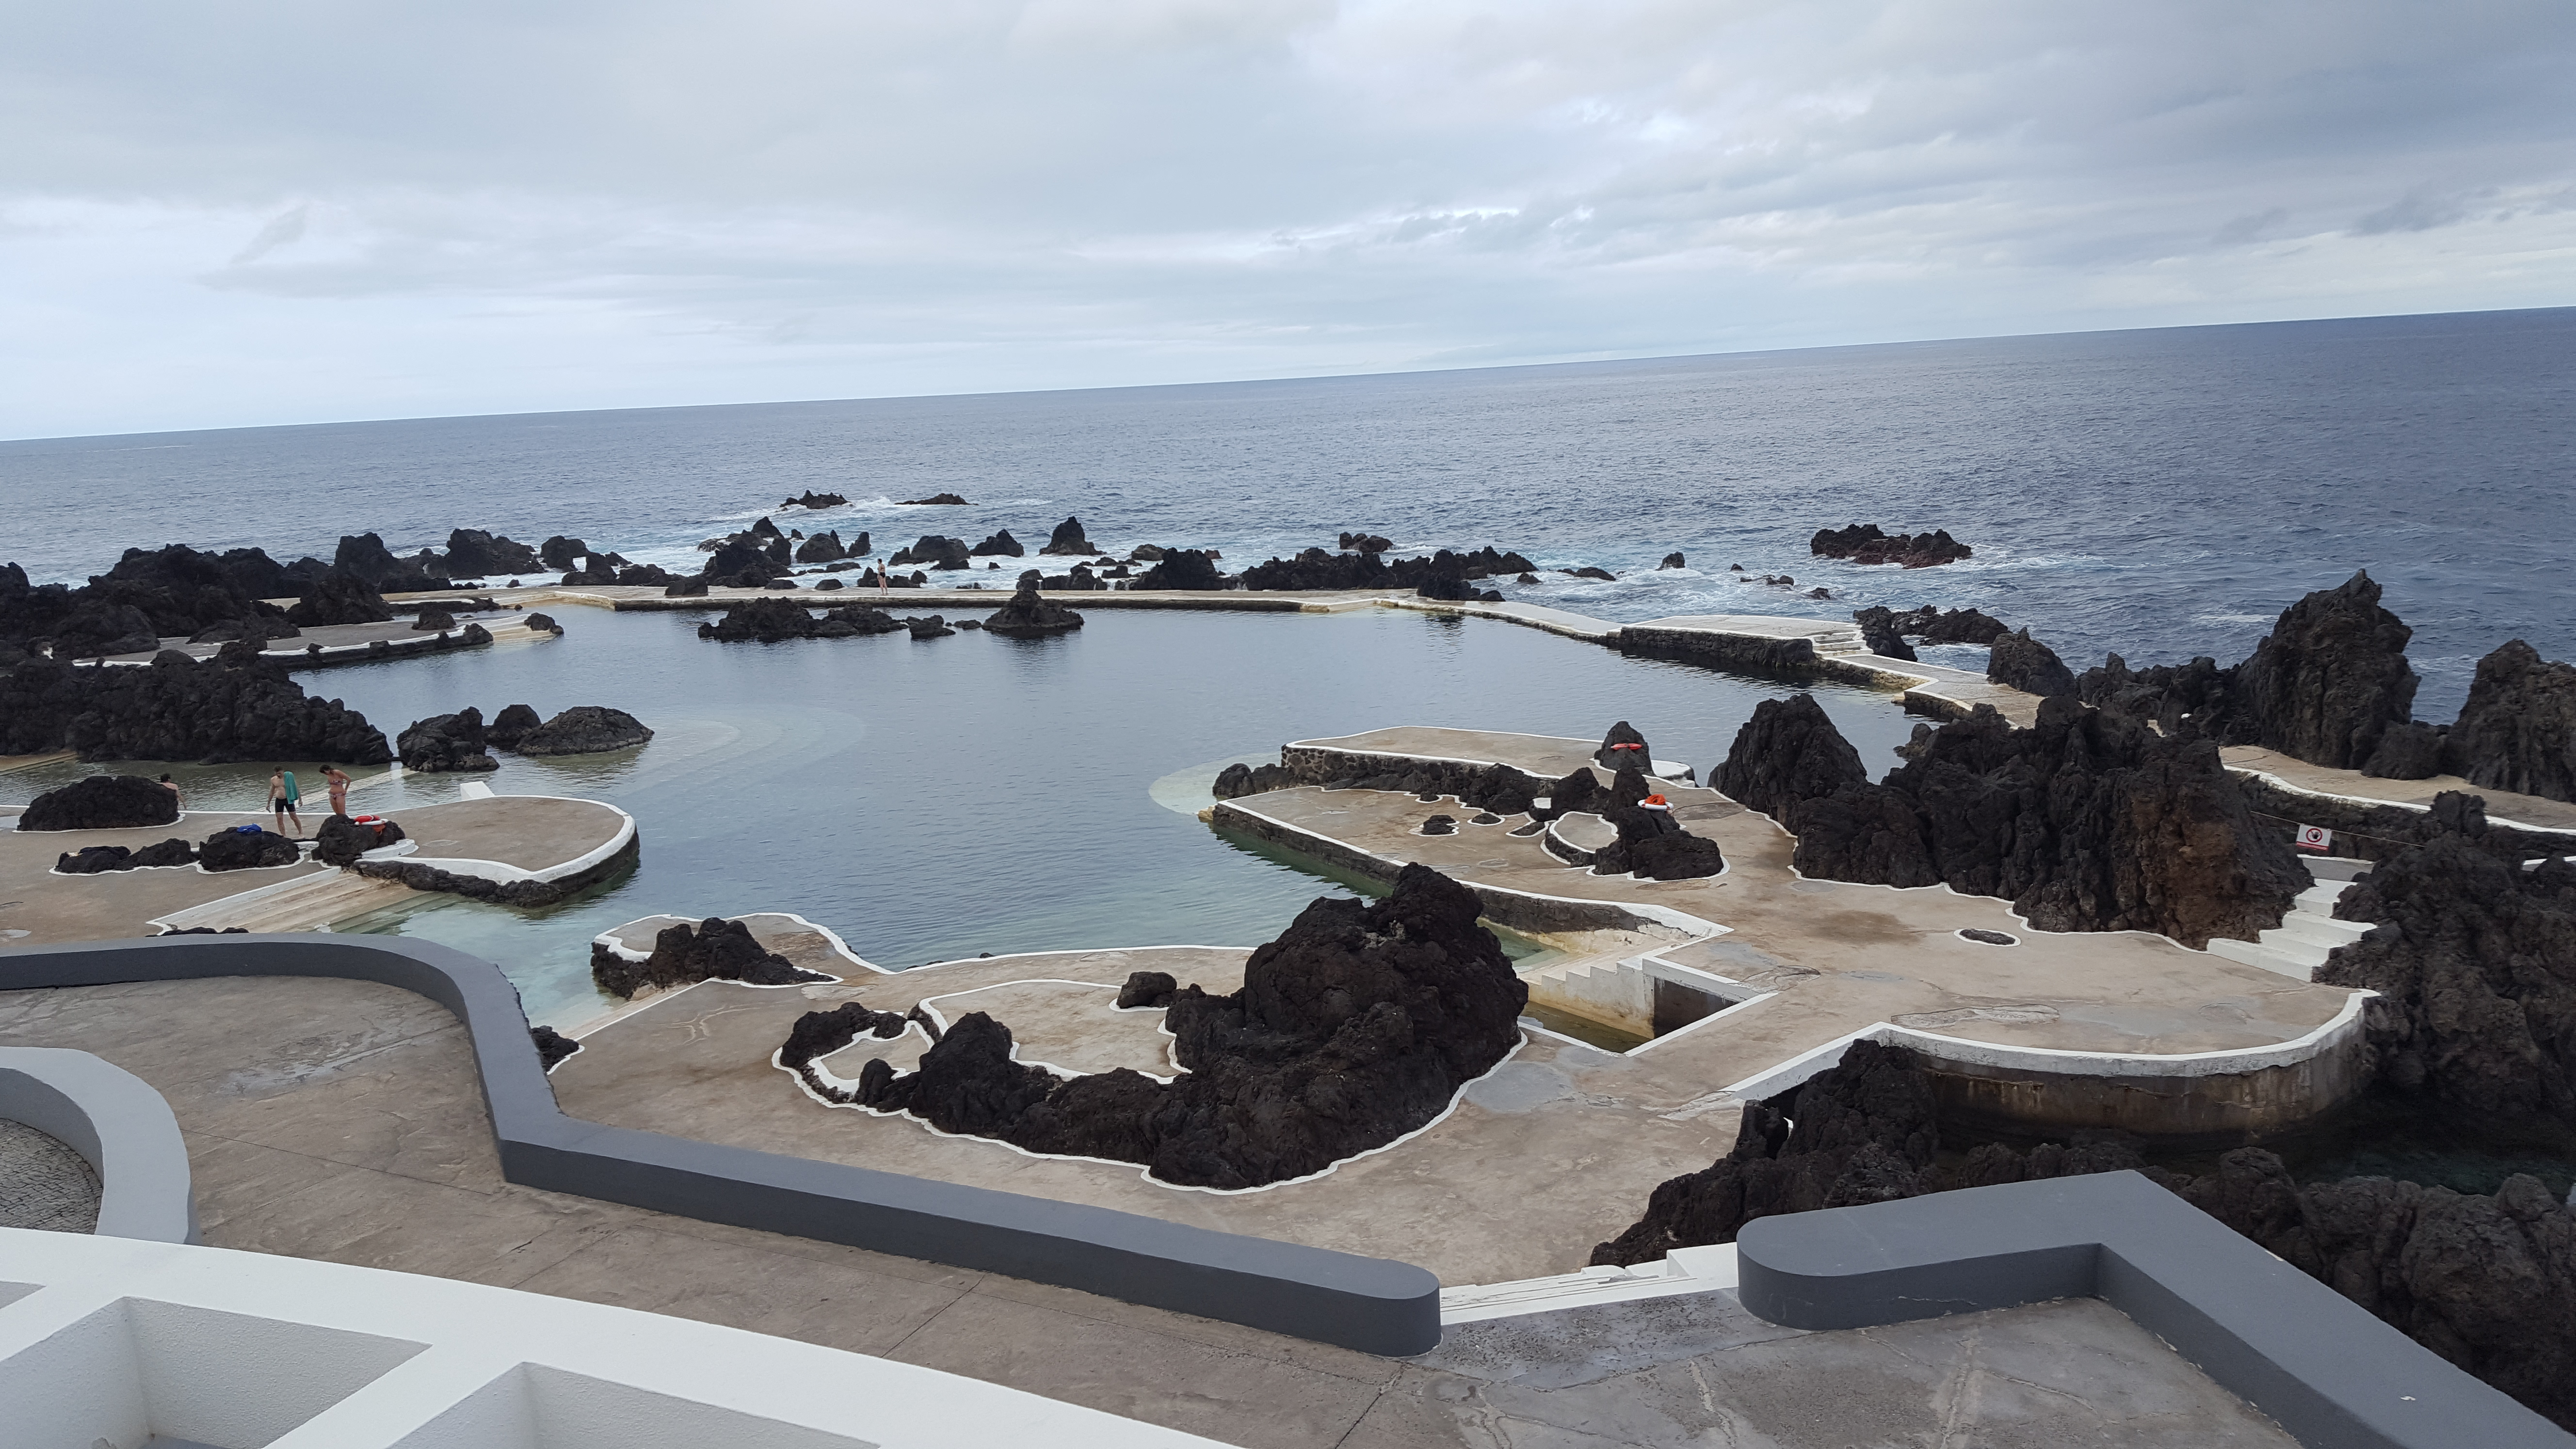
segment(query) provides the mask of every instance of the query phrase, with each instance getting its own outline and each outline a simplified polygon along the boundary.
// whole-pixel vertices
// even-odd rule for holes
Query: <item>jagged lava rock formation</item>
[[[2377,923],[2369,935],[2332,951],[2315,980],[2380,992],[2364,1008],[2373,1064],[2382,1080],[2403,1091],[2424,1092],[2470,1109],[2500,1115],[2541,1113],[2576,1121],[2576,865],[2554,856],[2528,872],[2492,853],[2478,838],[2486,824],[2462,796],[2438,797],[2435,818],[2457,824],[2379,864],[2335,904],[2338,919]]]
[[[1932,567],[1973,556],[1973,550],[1941,529],[1917,535],[1888,534],[1875,524],[1855,524],[1841,530],[1820,530],[1810,538],[1811,555],[1848,560],[1865,565],[1896,564],[1906,568]]]
[[[831,976],[805,970],[761,945],[745,923],[725,918],[707,918],[694,927],[678,922],[657,932],[655,947],[645,960],[634,962],[605,942],[593,942],[592,977],[601,990],[629,1000],[641,989],[666,989],[711,979],[736,981],[751,985],[770,986],[829,981]]]
[[[16,829],[27,832],[131,828],[174,823],[180,818],[177,799],[168,788],[146,777],[131,775],[94,775],[36,796],[18,817]]]
[[[1919,733],[1909,761],[1876,786],[1850,777],[1840,751],[1816,738],[1833,727],[1820,710],[1762,710],[1740,731],[1717,780],[1743,783],[1797,839],[1795,866],[1810,876],[1911,887],[1944,883],[1963,893],[2004,897],[2040,930],[2150,930],[2199,948],[2214,934],[2249,939],[2277,924],[2309,880],[2285,842],[2257,826],[2209,741],[2162,738],[2136,720],[2085,708],[2069,696],[2044,699],[2032,729],[2016,729],[1983,704],[1969,719]],[[1831,793],[1811,793],[1840,775]]]
[[[1126,1069],[1069,1078],[1011,1060],[1011,1033],[980,1011],[958,1021],[922,1056],[918,1070],[898,1076],[882,1059],[870,1062],[851,1098],[877,1111],[906,1111],[945,1131],[993,1137],[1030,1151],[1136,1162],[1164,1182],[1219,1188],[1250,1187],[1306,1176],[1421,1127],[1447,1108],[1459,1089],[1497,1064],[1521,1039],[1516,1020],[1528,996],[1491,934],[1477,924],[1480,904],[1468,889],[1417,863],[1406,867],[1382,902],[1317,899],[1279,938],[1254,951],[1238,993],[1211,997],[1191,986],[1169,994],[1166,1020],[1183,1073],[1168,1084]]]
[[[199,849],[198,860],[204,870],[214,872],[293,865],[300,859],[300,852],[292,840],[261,827],[239,827],[218,831],[207,837]]]
[[[698,626],[699,638],[723,642],[776,642],[792,639],[857,637],[896,632],[905,625],[871,605],[851,604],[830,608],[819,619],[803,603],[782,598],[754,598],[731,606],[719,621]]]
[[[1991,643],[1987,680],[2042,697],[2075,693],[2076,676],[2047,645],[2032,638],[2027,628],[2016,633],[2000,634]]]
[[[2576,666],[2542,659],[2526,642],[2515,638],[2479,661],[2468,698],[2457,721],[2440,740],[2443,768],[2481,787],[2576,802]]]
[[[460,712],[422,719],[400,732],[396,742],[398,757],[406,770],[429,773],[490,771],[497,768],[498,761],[489,753],[480,709],[470,707]]]
[[[1028,570],[1019,576],[1017,589],[1010,601],[983,621],[984,630],[1007,637],[1033,638],[1068,632],[1084,627],[1084,618],[1072,609],[1042,598],[1038,587],[1041,577],[1037,570]]]
[[[328,817],[315,832],[314,859],[331,866],[348,866],[357,863],[366,852],[396,843],[406,838],[406,833],[399,824],[389,819],[364,824],[344,815],[335,814]]]
[[[167,650],[144,668],[77,668],[44,659],[28,659],[0,674],[0,753],[15,754],[70,748],[86,759],[201,761],[208,763],[299,759],[361,764],[383,764],[393,757],[383,734],[339,702],[310,699],[279,663],[261,658],[257,644],[239,641],[224,645],[215,660],[199,662]]]

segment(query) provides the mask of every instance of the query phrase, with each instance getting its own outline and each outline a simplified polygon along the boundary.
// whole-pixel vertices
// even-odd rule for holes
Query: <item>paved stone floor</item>
[[[188,1143],[206,1241],[214,1245],[439,1275],[696,1318],[956,1372],[1261,1449],[1374,1449],[1378,1446],[1778,1446],[2287,1446],[2288,1438],[2113,1310],[2082,1300],[1860,1332],[1805,1334],[1757,1322],[1723,1293],[1469,1325],[1420,1360],[1390,1360],[1022,1281],[522,1188],[502,1182],[462,1031],[433,1003],[392,988],[352,982],[249,978],[0,994],[0,1043],[87,1049],[143,1077],[170,1100]]]
[[[2425,806],[2443,791],[2458,791],[2484,797],[2488,817],[2543,830],[2576,832],[2576,804],[2477,786],[2458,776],[2439,775],[2420,780],[2394,780],[2362,776],[2358,771],[2319,766],[2258,746],[2231,746],[2220,751],[2226,766],[2270,775],[2295,789],[2348,798]]]
[[[71,1147],[27,1124],[0,1118],[0,1226],[86,1233],[94,1229],[100,1204],[100,1184],[90,1165]]]

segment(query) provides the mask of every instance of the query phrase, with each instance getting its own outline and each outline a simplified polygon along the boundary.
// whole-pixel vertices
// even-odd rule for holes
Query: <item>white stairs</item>
[[[2257,943],[2212,937],[2208,949],[2212,954],[2303,980],[2311,980],[2316,969],[2324,965],[2331,949],[2355,941],[2372,929],[2371,924],[2334,919],[2331,913],[2338,898],[2369,866],[2369,862],[2349,858],[2321,857],[2304,861],[2315,884],[2300,894],[2281,926],[2261,932]]]
[[[1856,625],[1819,632],[1811,636],[1814,650],[1818,655],[1836,656],[1862,654],[1868,651],[1860,630]]]

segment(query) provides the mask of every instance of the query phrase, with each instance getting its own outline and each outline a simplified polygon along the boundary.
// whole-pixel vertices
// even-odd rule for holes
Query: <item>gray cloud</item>
[[[26,434],[328,417],[1186,380],[2090,327],[2563,303],[2576,242],[2576,116],[2563,102],[2576,18],[2559,0],[2358,8],[2321,0],[2110,8],[1999,0],[1608,0],[1509,7],[1321,0],[969,0],[938,6],[568,0],[542,7],[214,7],[150,0],[117,9],[29,8],[1,53],[0,330],[43,367],[0,397],[0,434]]]

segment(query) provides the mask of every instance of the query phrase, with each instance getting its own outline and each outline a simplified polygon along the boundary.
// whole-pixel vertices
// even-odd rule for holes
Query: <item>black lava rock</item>
[[[599,706],[580,706],[565,710],[521,737],[516,747],[518,753],[531,756],[556,756],[605,752],[641,746],[651,740],[655,732],[624,711]]]
[[[1036,569],[1021,573],[1017,589],[1010,602],[983,620],[982,627],[988,631],[1008,637],[1032,638],[1064,633],[1084,627],[1083,617],[1071,609],[1041,598],[1038,587],[1040,576]]]
[[[1893,612],[1884,606],[1872,606],[1855,612],[1853,617],[1861,630],[1865,646],[1870,652],[1882,657],[1911,661],[1918,657],[1897,628]]]
[[[2076,693],[2076,680],[2072,671],[2044,644],[2032,638],[2026,627],[2017,633],[1998,635],[1992,642],[1987,676],[1990,681],[2043,697]]]
[[[344,568],[337,568],[307,584],[298,602],[287,610],[287,620],[300,627],[386,622],[395,616],[374,586]]]
[[[953,636],[957,631],[947,626],[944,617],[937,615],[909,617],[901,622],[909,629],[912,638],[917,641]]]
[[[824,564],[844,560],[850,556],[850,551],[835,531],[811,535],[796,549],[794,556],[795,562],[807,564]]]
[[[1849,560],[1863,565],[1894,564],[1907,568],[1936,566],[1971,557],[1974,551],[1942,530],[1915,535],[1888,534],[1875,524],[1856,524],[1840,530],[1819,530],[1810,540],[1811,555]]]
[[[2247,940],[2276,925],[2309,880],[2280,835],[2257,825],[2211,742],[2161,737],[2141,723],[2058,696],[2043,701],[2034,728],[2014,729],[1988,706],[1919,738],[1909,761],[1877,785],[1858,782],[1789,802],[1783,824],[1799,839],[1794,864],[1809,876],[1903,886],[1943,883],[1963,893],[2004,897],[2040,930],[2153,930],[2198,948],[2216,934]],[[1719,788],[1738,762],[1732,753]]]
[[[485,729],[484,736],[487,745],[507,749],[515,749],[519,741],[540,725],[542,719],[530,705],[513,703],[499,711]]]
[[[1026,551],[1023,546],[1005,529],[991,535],[970,550],[971,556],[996,556],[1023,557]]]
[[[1227,581],[1218,570],[1211,554],[1199,550],[1181,549],[1171,551],[1135,580],[1133,587],[1142,590],[1167,590],[1208,591],[1225,589]]]
[[[1593,757],[1596,763],[1615,774],[1622,770],[1651,771],[1652,755],[1644,736],[1627,721],[1621,720],[1610,727]]]
[[[201,760],[210,763],[291,759],[380,764],[392,758],[385,736],[338,702],[310,699],[277,662],[263,659],[255,643],[225,644],[214,661],[192,662],[167,653],[145,668],[75,668],[48,660],[26,659],[0,672],[0,753],[31,753],[69,748],[85,759]]]
[[[1122,986],[1116,1001],[1117,1009],[1160,1009],[1166,1007],[1179,989],[1176,979],[1169,973],[1154,971],[1138,971],[1130,974]]]
[[[709,917],[694,928],[683,922],[661,929],[648,960],[632,963],[603,943],[594,943],[592,964],[595,983],[605,992],[628,999],[644,988],[667,989],[709,979],[738,981],[751,985],[784,985],[831,980],[830,976],[805,970],[761,946],[743,921]]]
[[[1803,693],[1759,702],[1747,723],[1740,727],[1727,756],[1710,781],[1713,788],[1738,803],[1782,821],[1793,804],[1834,794],[1845,787],[1866,784],[1868,777],[1856,750],[1843,738],[1813,696]]]
[[[809,489],[801,496],[783,501],[781,507],[803,507],[811,509],[821,509],[846,505],[849,498],[837,493],[819,492]]]
[[[401,732],[396,742],[400,760],[406,770],[429,773],[490,771],[497,768],[497,760],[487,752],[483,721],[479,709],[469,708],[459,712],[420,720]]]
[[[1254,951],[1240,992],[1217,998],[1187,987],[1170,996],[1165,1023],[1185,1074],[1166,1084],[1126,1069],[1068,1079],[1011,1060],[1012,1034],[982,1012],[961,1018],[906,1075],[872,1066],[862,1076],[858,1099],[875,1110],[905,1110],[946,1131],[996,1137],[1029,1151],[1139,1162],[1159,1181],[1234,1189],[1301,1177],[1421,1127],[1519,1042],[1517,1018],[1528,994],[1490,934],[1475,923],[1482,907],[1472,892],[1419,864],[1405,866],[1390,897],[1374,904],[1328,899],[1311,904],[1280,938]]]
[[[2359,768],[2364,776],[2391,779],[2425,779],[2443,773],[2446,736],[2445,727],[2411,721],[2387,726],[2368,759]]]
[[[1097,555],[1099,551],[1088,541],[1077,517],[1070,516],[1053,529],[1048,543],[1039,550],[1042,555],[1087,557]]]
[[[24,832],[134,828],[174,823],[180,818],[177,797],[166,787],[146,777],[131,775],[94,775],[37,795],[19,816],[16,828]]]
[[[198,851],[198,862],[205,871],[213,872],[291,865],[300,859],[298,848],[292,840],[259,827],[239,827],[218,831],[206,838]]]
[[[348,866],[357,863],[366,852],[396,843],[406,838],[406,832],[391,819],[362,823],[344,815],[335,814],[328,817],[315,832],[314,859],[333,866]]]
[[[2576,800],[2576,666],[2542,659],[2528,644],[2516,638],[2479,661],[2466,706],[2442,743],[2444,768],[2481,787],[2567,801]]]
[[[1221,770],[1210,791],[1216,799],[1229,799],[1263,793],[1299,783],[1284,766],[1273,764],[1253,766],[1238,762]]]
[[[580,1043],[562,1035],[549,1025],[537,1025],[530,1028],[532,1042],[538,1053],[542,1069],[548,1073],[582,1049]]]

